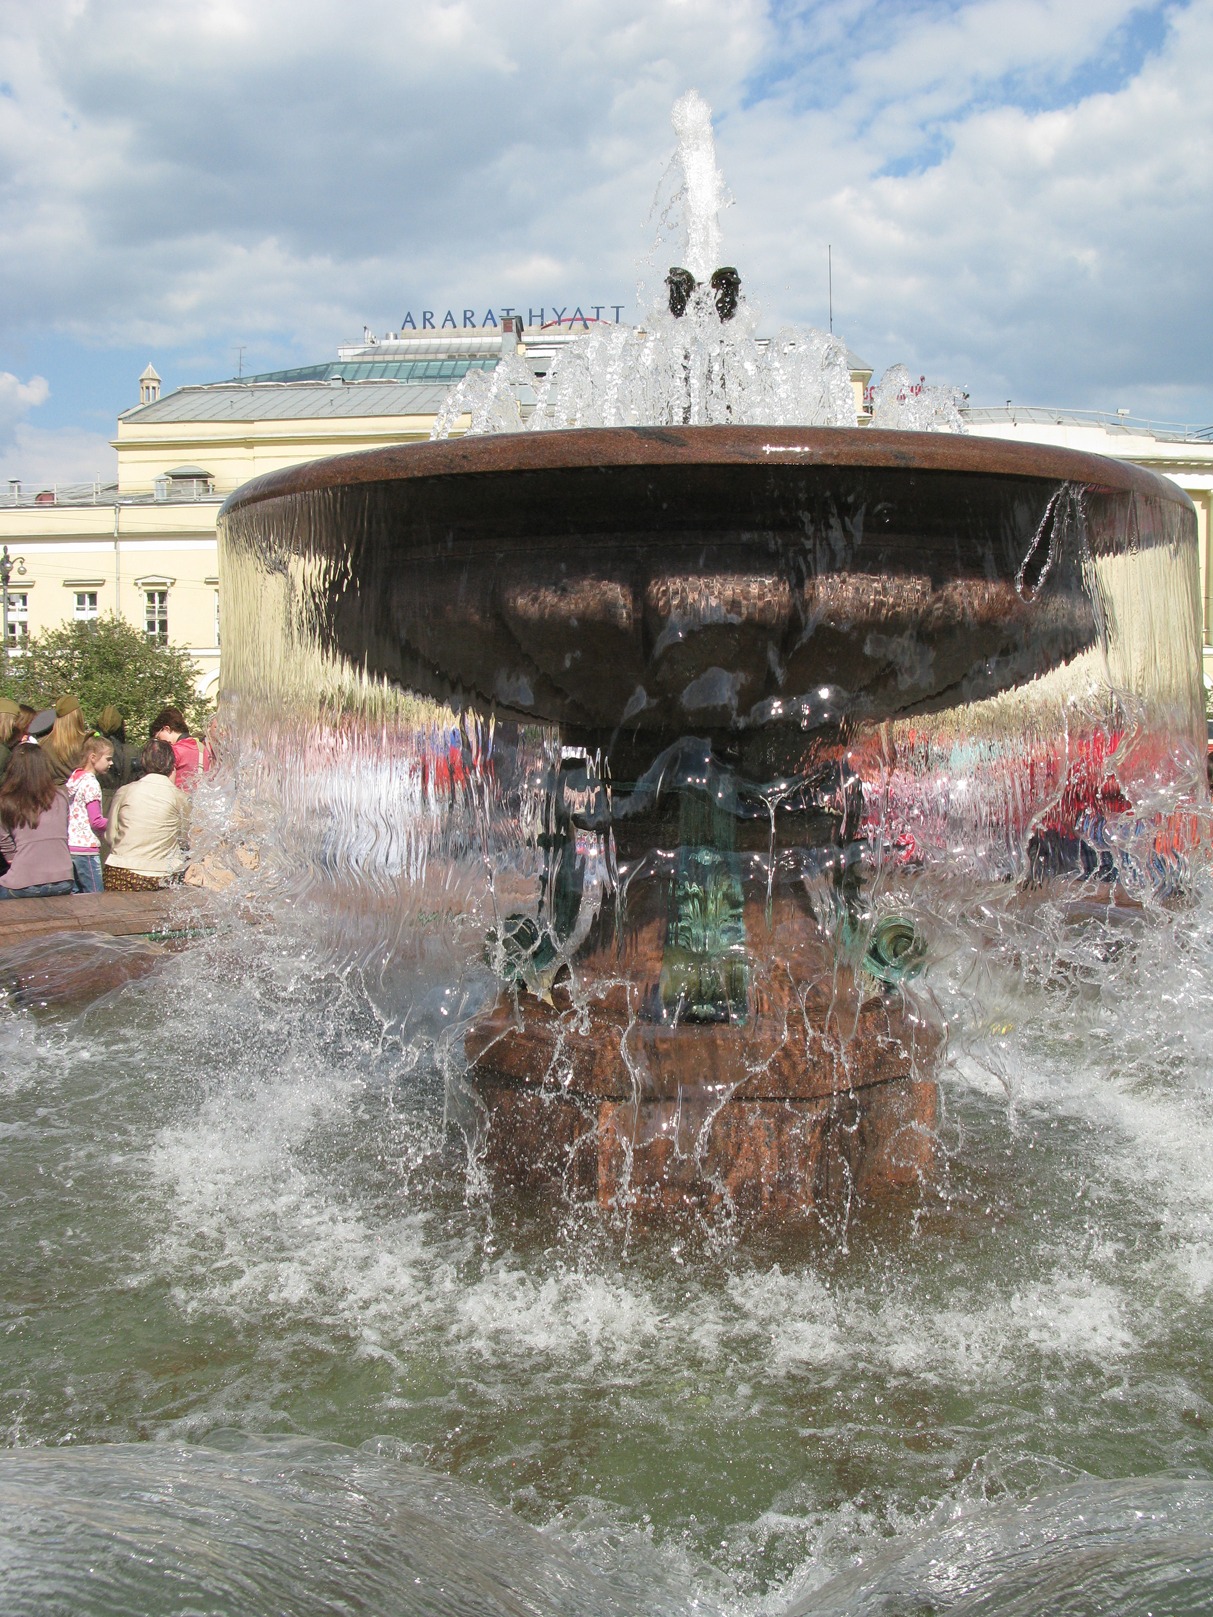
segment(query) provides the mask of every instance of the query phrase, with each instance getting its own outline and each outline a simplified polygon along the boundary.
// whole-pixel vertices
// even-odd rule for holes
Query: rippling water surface
[[[416,909],[400,943],[352,964],[334,894],[317,887],[269,905],[253,879],[220,906],[218,928],[93,1004],[40,1005],[18,995],[0,1014],[0,1148],[5,1199],[0,1571],[7,1611],[381,1610],[386,1611],[1198,1611],[1213,1601],[1209,1337],[1213,1318],[1212,905],[1208,894],[1133,914],[1066,916],[1061,899],[980,908],[923,886],[915,902],[935,923],[925,983],[953,1030],[941,1079],[947,1164],[938,1193],[825,1230],[811,1249],[634,1234],[561,1208],[496,1206],[481,1192],[448,1091],[466,1022],[490,990],[466,923]]]

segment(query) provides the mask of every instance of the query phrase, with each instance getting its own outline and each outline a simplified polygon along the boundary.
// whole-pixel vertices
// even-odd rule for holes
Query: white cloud
[[[933,17],[909,10],[901,12],[885,48],[863,56],[855,72],[853,94],[859,105],[896,103],[910,107],[927,97],[931,111],[963,105],[981,87],[1016,74],[1031,74],[1056,81],[1099,50],[1119,23],[1140,7],[1140,0],[980,0]]]
[[[26,383],[11,372],[0,370],[0,461],[11,456],[19,433],[24,429],[27,416],[30,410],[43,404],[49,396],[49,384],[42,375],[34,375]],[[15,471],[7,475],[18,475]]]
[[[116,458],[107,435],[79,427],[44,427],[29,419],[30,412],[45,404],[50,396],[50,386],[42,375],[33,375],[25,382],[11,372],[0,371],[0,487],[6,487],[10,478],[18,478],[26,489],[115,477]]]
[[[18,478],[26,492],[60,485],[114,481],[116,477],[116,456],[107,435],[76,427],[44,428],[24,422],[18,424],[7,442],[0,442],[0,487],[7,487],[8,478]]]
[[[976,396],[1058,404],[1133,403],[1136,390],[1157,409],[1213,412],[1206,360],[1212,332],[1204,268],[1213,247],[1213,110],[1191,96],[1191,64],[1213,49],[1213,7],[1202,1],[1172,12],[1172,31],[1163,48],[1119,89],[1088,95],[1054,111],[1005,104],[965,107],[946,123],[946,151],[918,173],[881,174],[879,152],[867,152],[820,111],[798,115],[773,104],[749,128],[747,162],[760,177],[755,195],[741,194],[745,230],[762,236],[762,260],[783,259],[783,281],[804,312],[824,312],[826,241],[833,247],[836,308],[844,334],[880,365],[895,357],[972,388]],[[774,149],[775,131],[791,115],[826,155],[806,172],[802,205],[772,228],[779,196],[794,192],[791,157],[762,167],[751,148]]]
[[[688,69],[708,85],[725,84],[760,58],[767,22],[757,2],[540,4],[530,7],[523,30],[516,8],[499,3],[468,5],[286,5],[204,8],[202,28],[182,50],[177,12],[141,0],[119,0],[74,14],[30,12],[5,59],[15,96],[0,100],[0,204],[15,228],[0,250],[10,318],[128,342],[171,333],[193,342],[219,324],[246,333],[268,317],[276,330],[296,329],[296,301],[342,299],[346,326],[374,313],[372,299],[464,294],[476,301],[527,294],[501,283],[506,265],[543,253],[565,277],[580,277],[603,263],[614,285],[627,264],[668,131],[668,109]],[[276,295],[245,266],[270,260]],[[208,299],[198,293],[236,281],[239,294]]]
[[[49,385],[44,377],[37,375],[24,382],[10,372],[0,372],[0,431],[4,430],[5,425],[23,416],[31,408],[43,404],[49,395]]]

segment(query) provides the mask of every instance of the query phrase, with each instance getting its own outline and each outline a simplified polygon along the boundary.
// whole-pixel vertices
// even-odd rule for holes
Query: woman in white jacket
[[[171,745],[154,739],[142,750],[143,776],[117,791],[111,805],[108,832],[111,851],[102,872],[106,891],[142,891],[158,889],[179,882],[185,865],[189,825],[189,799],[174,783],[175,761]]]

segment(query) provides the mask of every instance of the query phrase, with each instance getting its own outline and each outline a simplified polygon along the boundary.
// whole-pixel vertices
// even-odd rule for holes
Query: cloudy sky
[[[967,388],[974,401],[1102,408],[1173,422],[1213,423],[1213,103],[1205,80],[1213,52],[1213,0],[529,0],[65,0],[0,0],[0,477],[36,482],[112,475],[114,415],[137,399],[137,376],[150,358],[167,387],[331,358],[339,341],[399,325],[406,310],[615,305],[635,319],[638,264],[653,240],[652,200],[675,143],[668,116],[675,97],[696,86],[714,108],[720,165],[734,200],[723,221],[724,259],[738,265],[765,325],[827,322],[827,245],[832,248],[835,328],[878,373],[891,363]]]

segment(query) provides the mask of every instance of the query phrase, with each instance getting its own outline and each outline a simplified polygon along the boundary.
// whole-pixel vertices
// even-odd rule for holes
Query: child
[[[100,854],[100,836],[108,826],[101,807],[101,788],[96,774],[106,772],[113,761],[113,744],[105,737],[91,736],[84,741],[78,766],[65,783],[70,803],[68,841],[75,877],[75,891],[82,893],[101,892],[103,888]]]

